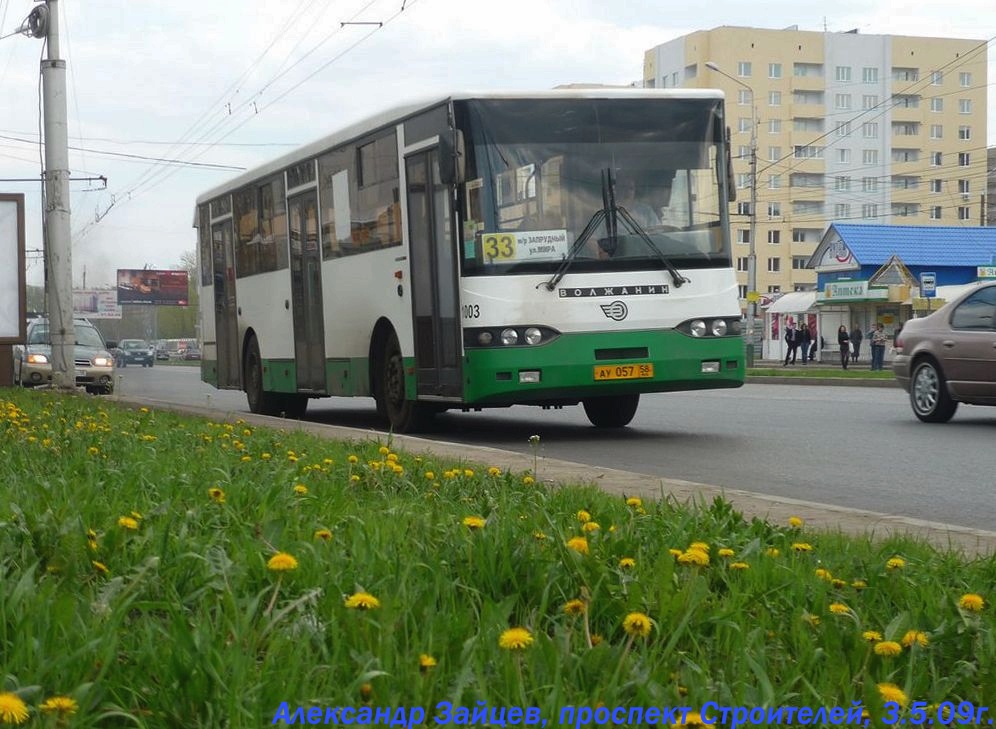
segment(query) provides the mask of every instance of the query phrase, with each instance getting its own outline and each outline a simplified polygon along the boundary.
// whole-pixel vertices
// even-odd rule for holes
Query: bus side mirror
[[[736,199],[736,188],[732,162],[731,137],[731,131],[728,125],[725,130],[726,167],[728,195],[728,201],[733,203]]]
[[[441,182],[448,185],[462,183],[465,179],[465,149],[463,132],[455,129],[452,135],[444,134],[440,135],[439,145],[440,171]]]

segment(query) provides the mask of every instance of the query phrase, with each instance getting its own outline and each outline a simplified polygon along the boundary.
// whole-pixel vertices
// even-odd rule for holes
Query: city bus
[[[439,412],[525,405],[555,408],[581,404],[594,427],[617,428],[630,424],[643,393],[741,387],[745,377],[745,354],[727,211],[733,188],[723,96],[718,90],[558,89],[536,93],[456,94],[406,105],[344,128],[198,196],[196,211],[203,352],[202,379],[219,388],[244,390],[251,412],[300,418],[312,397],[371,396],[379,413],[396,433],[417,430]],[[631,181],[653,214],[637,217],[620,190],[623,180]]]

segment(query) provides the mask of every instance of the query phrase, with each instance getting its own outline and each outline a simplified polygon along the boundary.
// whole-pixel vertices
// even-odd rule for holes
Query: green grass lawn
[[[782,367],[759,367],[747,368],[746,372],[747,376],[767,376],[811,378],[816,377],[821,378],[834,377],[838,378],[857,379],[895,380],[895,376],[891,370],[873,371],[866,369],[849,369],[845,370],[840,367],[828,367],[816,365],[804,365],[806,366]]]
[[[862,700],[878,725],[885,700],[987,704],[996,698],[996,617],[992,608],[996,558],[966,559],[905,538],[876,542],[743,518],[724,500],[696,507],[612,497],[591,486],[541,487],[526,473],[505,473],[499,464],[446,463],[431,455],[399,452],[387,441],[338,442],[232,422],[223,423],[123,406],[89,397],[0,390],[0,668],[0,724],[88,727],[257,727],[271,724],[279,707],[425,707],[427,725],[442,700],[464,707],[536,707],[553,727],[564,705],[622,707],[780,706],[845,707]]]

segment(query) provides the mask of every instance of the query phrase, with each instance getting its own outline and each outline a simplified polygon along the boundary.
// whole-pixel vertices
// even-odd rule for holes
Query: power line
[[[245,167],[212,163],[206,163],[188,162],[183,160],[148,156],[88,148],[69,145],[68,150],[86,152],[119,158],[143,161],[149,161],[177,166],[194,167],[234,171],[245,171]],[[7,135],[0,135],[0,139],[4,139],[27,144],[36,144],[34,140],[15,137]]]

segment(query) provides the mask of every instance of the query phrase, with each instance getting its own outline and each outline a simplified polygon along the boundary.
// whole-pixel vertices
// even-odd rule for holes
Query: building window
[[[964,167],[970,166],[970,153],[959,153],[958,158],[958,162],[959,166]]]
[[[779,189],[781,186],[781,175],[770,175],[768,183],[768,189]]]
[[[772,245],[776,245],[780,244],[780,230],[769,230],[767,234],[768,243]]]
[[[879,103],[879,97],[876,95],[862,95],[862,109],[867,110],[875,108]]]
[[[850,204],[844,203],[835,204],[835,219],[841,219],[848,218],[850,215]]]
[[[851,82],[851,67],[847,66],[837,66],[835,69],[835,80],[839,82]]]
[[[851,162],[851,149],[837,149],[837,162],[843,164],[847,164]]]
[[[862,70],[862,79],[864,83],[877,83],[879,76],[879,69],[876,67],[864,67]]]
[[[866,165],[878,165],[879,155],[878,150],[870,150],[866,149],[862,151],[862,163]]]
[[[958,181],[959,193],[966,195],[970,193],[970,181],[965,179],[959,179]]]
[[[897,81],[919,81],[919,71],[917,68],[899,67],[893,67],[892,72],[893,79]]]
[[[796,145],[794,148],[794,157],[797,159],[822,159],[824,155],[824,148],[819,146],[807,145]]]
[[[769,285],[767,288],[767,292],[770,293],[781,293],[781,286],[779,285]]]
[[[782,95],[780,91],[770,91],[768,95],[768,105],[776,107],[781,105],[781,101]]]
[[[862,218],[868,219],[872,218],[876,218],[878,215],[877,211],[878,207],[877,204],[862,204]]]
[[[958,206],[958,216],[959,220],[966,221],[970,219],[970,215],[971,209],[967,206]]]
[[[878,186],[878,178],[874,177],[862,177],[862,192],[877,192]]]
[[[931,206],[929,216],[933,220],[938,220],[942,219],[942,206]]]
[[[804,270],[808,268],[807,264],[808,264],[809,257],[805,256],[792,256],[792,266],[794,270]]]
[[[930,99],[930,108],[931,112],[936,112],[938,113],[943,112],[943,98],[939,97],[934,97]]]
[[[737,207],[737,215],[748,216],[750,215],[750,202],[738,202]]]
[[[672,86],[676,88],[679,84],[679,76],[678,72],[673,72],[671,78]]]
[[[768,130],[770,134],[776,134],[781,133],[781,119],[770,119],[768,123]]]
[[[942,193],[942,180],[938,179],[932,179],[929,184],[929,188],[931,193]]]
[[[750,160],[750,145],[740,145],[738,149],[738,159]]]
[[[972,74],[969,72],[960,72],[959,77],[959,85],[964,88],[968,88],[971,86],[972,78]]]
[[[930,139],[943,139],[943,125],[937,124],[931,124],[930,127]]]
[[[747,298],[748,288],[746,285],[738,285],[738,292],[740,300],[744,300]]]
[[[746,189],[750,187],[751,178],[750,174],[746,173],[737,173],[737,185],[738,189]]]
[[[737,242],[741,244],[750,244],[750,233],[749,229],[739,229],[737,232]]]
[[[943,85],[943,71],[932,71],[931,74],[931,85]]]
[[[748,267],[749,257],[737,257],[737,272],[744,272],[748,271]]]
[[[781,210],[779,202],[768,202],[768,215],[769,219],[781,217]]]
[[[836,135],[839,137],[849,136],[851,132],[851,125],[850,120],[846,122],[837,122],[836,127]]]
[[[775,273],[780,272],[780,258],[776,257],[769,257],[767,260],[767,268],[768,272]]]
[[[931,152],[930,155],[931,162],[931,166],[941,166],[942,164],[943,154],[940,152]]]
[[[963,125],[959,126],[958,135],[959,140],[963,140],[963,141],[971,139],[971,126]]]
[[[738,64],[737,75],[740,77],[750,77],[752,74],[752,66],[751,62],[744,61],[740,61]]]
[[[972,114],[972,101],[969,99],[959,99],[959,114]]]
[[[842,110],[851,110],[851,95],[839,93],[835,95],[835,109]]]
[[[840,191],[849,191],[850,189],[851,178],[848,176],[836,176],[835,179],[835,190]]]
[[[768,70],[768,77],[772,79],[778,79],[782,78],[782,63],[769,63]]]
[[[751,119],[748,117],[740,117],[738,120],[738,132],[749,132],[751,128]]]
[[[862,136],[865,138],[878,138],[878,122],[866,122],[862,124]]]
[[[752,100],[751,97],[752,95],[750,90],[744,89],[738,89],[738,105],[750,105]]]
[[[768,161],[775,162],[780,160],[782,156],[782,148],[779,146],[770,146],[768,149]]]

